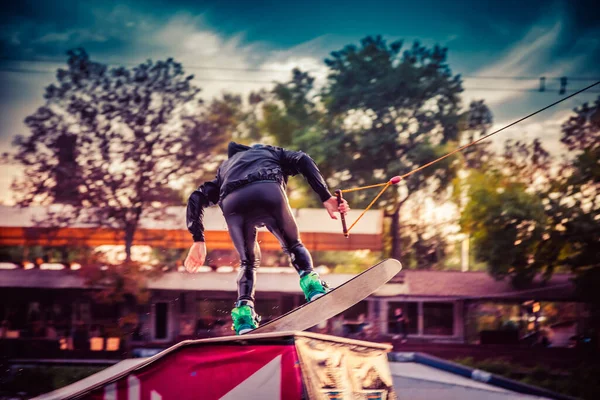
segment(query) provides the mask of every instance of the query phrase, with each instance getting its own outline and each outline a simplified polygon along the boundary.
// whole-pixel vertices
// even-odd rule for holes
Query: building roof
[[[75,245],[79,246],[96,247],[104,245],[123,245],[125,241],[125,230],[117,227],[96,227],[89,224],[72,223],[67,226],[53,227],[47,222],[52,220],[49,216],[59,211],[61,206],[53,205],[48,207],[32,207],[23,209],[16,207],[0,206],[0,245],[9,246],[32,246],[36,245],[52,247]],[[344,237],[340,220],[332,220],[324,209],[301,209],[293,210],[304,245],[311,251],[345,251],[366,250],[379,251],[383,248],[382,231],[383,213],[377,210],[368,211],[357,224],[349,238]],[[142,245],[156,248],[187,249],[192,242],[191,234],[187,230],[185,223],[185,207],[167,207],[162,218],[151,218],[143,216],[133,238],[133,245]],[[204,220],[206,241],[209,249],[231,251],[235,250],[228,233],[226,223],[220,209],[216,207],[210,207],[205,210]],[[264,228],[259,228],[258,240],[263,251],[281,251],[281,246],[278,240]],[[361,210],[353,210],[348,213],[347,220],[353,223],[358,217]]]
[[[418,270],[404,270],[399,277],[394,278],[393,282],[399,282],[388,285],[389,295],[434,296],[456,297],[467,298],[491,298],[508,295],[515,298],[530,298],[533,293],[539,298],[567,299],[574,296],[574,285],[569,274],[554,274],[548,282],[543,282],[538,276],[534,281],[531,286],[523,290],[515,290],[510,283],[509,279],[498,281],[494,279],[486,272],[481,271],[475,272]],[[397,292],[392,292],[393,288]]]
[[[528,290],[515,290],[507,280],[497,282],[485,272],[425,271],[407,270],[377,291],[373,295],[391,297],[400,301],[407,297],[422,297],[445,299],[485,300],[502,299],[527,300],[573,301],[577,299],[574,285],[566,274],[555,274],[550,281],[544,284],[536,280]],[[220,270],[230,272],[202,272],[191,275],[186,273],[176,272],[165,273],[160,278],[149,283],[149,287],[156,290],[203,291],[218,291],[235,292],[236,286],[237,272],[230,267],[224,267]],[[0,287],[35,288],[49,288],[53,289],[70,288],[85,288],[85,280],[75,271],[26,270],[16,269],[14,270],[0,270]],[[291,266],[288,273],[274,272],[272,267],[260,267],[257,282],[257,292],[301,293],[297,276]],[[323,274],[322,278],[334,287],[338,286],[355,276],[350,274]]]
[[[45,220],[50,213],[59,211],[61,206],[56,205],[50,206],[35,206],[23,208],[0,205],[0,227],[17,227],[22,228],[38,226],[39,222]],[[341,225],[339,220],[331,220],[324,209],[292,209],[300,232],[325,233],[341,233]],[[159,219],[142,216],[139,229],[158,230],[187,230],[185,222],[186,207],[167,207],[165,210],[166,218]],[[382,233],[383,217],[383,212],[379,210],[368,210],[358,224],[353,228],[352,233],[357,234],[377,235]],[[227,225],[219,207],[210,207],[205,210],[204,219],[205,231],[227,231]],[[347,221],[355,221],[363,210],[350,210],[347,215]],[[70,226],[70,228],[90,228],[94,225],[77,223]]]

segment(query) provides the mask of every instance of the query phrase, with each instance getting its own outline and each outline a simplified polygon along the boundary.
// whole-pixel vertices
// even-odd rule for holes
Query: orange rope
[[[387,182],[385,183],[384,183],[372,185],[367,186],[359,187],[348,189],[341,190],[342,193],[347,193],[362,190],[367,189],[384,186],[388,183]]]
[[[375,203],[378,199],[391,184],[389,181],[383,185],[385,185],[385,186],[374,199],[363,211],[361,214],[347,230],[347,234],[356,224],[365,214]]]

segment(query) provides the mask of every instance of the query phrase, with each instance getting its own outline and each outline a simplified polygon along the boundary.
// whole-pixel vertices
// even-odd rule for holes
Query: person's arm
[[[219,200],[219,189],[218,180],[216,177],[214,180],[207,182],[202,185],[190,195],[187,206],[186,219],[187,229],[192,235],[194,242],[205,242],[204,231],[204,226],[203,222],[204,210],[208,206],[217,204]]]
[[[218,178],[202,185],[190,195],[187,206],[186,217],[187,227],[194,241],[183,264],[189,272],[194,272],[203,265],[206,257],[206,246],[204,242],[204,227],[203,222],[204,208],[211,205],[216,204],[219,200],[219,190]]]
[[[326,183],[313,159],[305,153],[301,151],[296,151],[282,150],[282,163],[285,169],[292,175],[301,174],[304,176],[311,187],[319,196],[322,202],[329,200],[332,196],[332,195],[329,191]]]
[[[301,174],[305,177],[311,187],[319,196],[325,208],[332,219],[337,219],[334,213],[339,212],[345,215],[350,209],[346,200],[342,198],[342,203],[338,204],[338,199],[330,194],[327,185],[320,172],[315,162],[306,153],[299,151],[290,151],[282,149],[281,162],[286,172],[292,175]]]

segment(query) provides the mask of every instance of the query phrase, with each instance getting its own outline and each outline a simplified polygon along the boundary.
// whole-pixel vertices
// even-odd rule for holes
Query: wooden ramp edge
[[[288,342],[296,337],[311,338],[319,340],[355,346],[359,346],[386,351],[392,351],[392,345],[351,339],[329,335],[297,331],[284,331],[253,334],[237,335],[195,340],[185,340],[149,358],[135,359],[126,359],[108,368],[72,384],[37,397],[31,400],[44,400],[75,399],[109,384],[149,366],[172,353],[183,350],[188,347],[216,344],[245,344],[245,343],[266,341],[270,342],[275,341]]]

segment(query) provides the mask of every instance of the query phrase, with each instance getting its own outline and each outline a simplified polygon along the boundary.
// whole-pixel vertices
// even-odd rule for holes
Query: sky
[[[498,128],[559,99],[557,77],[565,76],[569,79],[567,94],[600,79],[600,20],[596,17],[594,1],[582,0],[476,1],[472,0],[370,1],[321,1],[305,0],[301,2],[264,1],[134,0],[43,1],[22,0],[3,5],[0,13],[0,152],[10,151],[13,138],[18,134],[28,134],[22,120],[43,103],[43,89],[55,80],[55,70],[65,64],[67,50],[83,46],[95,61],[131,66],[149,59],[174,58],[182,63],[187,72],[194,74],[206,100],[225,91],[243,94],[271,86],[273,81],[285,81],[295,66],[310,71],[320,80],[326,76],[324,60],[331,53],[368,35],[381,35],[388,41],[402,40],[409,45],[416,40],[428,46],[438,44],[448,48],[451,72],[463,75],[465,91],[463,99],[465,107],[472,99],[484,99],[494,114],[494,128]],[[562,151],[558,141],[561,123],[575,107],[595,99],[600,93],[600,86],[592,93],[584,93],[494,137],[497,144],[509,138],[540,138],[555,155]],[[15,168],[3,168],[0,177],[0,201],[10,202],[9,184],[20,171]],[[537,92],[539,76],[546,76],[548,92]]]

